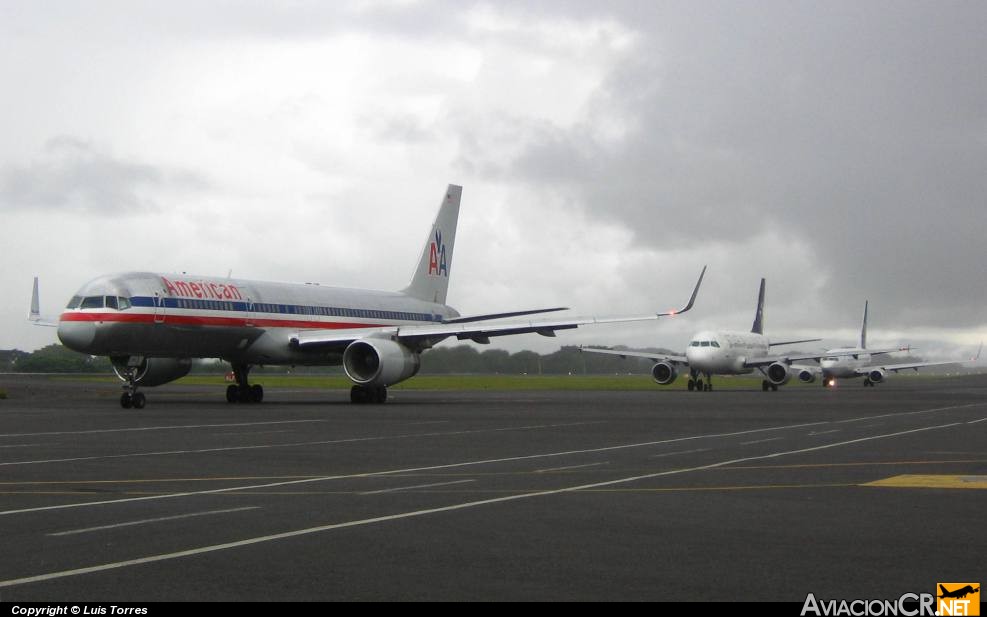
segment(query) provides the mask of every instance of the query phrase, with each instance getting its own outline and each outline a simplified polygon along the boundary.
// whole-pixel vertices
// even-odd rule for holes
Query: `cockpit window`
[[[710,346],[710,342],[708,341],[702,341],[700,345],[703,347],[708,347]]]
[[[66,307],[68,309],[75,309],[79,307],[82,301],[82,297],[78,296],[73,296]]]
[[[131,308],[131,303],[129,298],[123,297],[118,297],[117,299],[118,305],[118,309],[122,311]]]
[[[90,296],[83,298],[80,308],[85,309],[99,308],[103,308],[104,304],[104,296]]]
[[[700,342],[698,341],[691,341],[690,344],[691,347],[696,347],[700,346]]]
[[[113,296],[105,296],[105,305],[107,308],[118,309],[117,297]]]
[[[720,346],[716,340],[710,342],[710,343],[712,347],[719,348]]]

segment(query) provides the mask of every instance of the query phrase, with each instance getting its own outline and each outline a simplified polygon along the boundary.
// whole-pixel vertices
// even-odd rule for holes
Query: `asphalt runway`
[[[148,406],[141,411],[119,409],[115,386],[0,375],[9,399],[0,401],[0,601],[317,600],[746,600],[803,601],[810,591],[818,598],[896,598],[905,592],[934,593],[938,582],[984,581],[984,516],[987,494],[987,376],[928,379],[893,378],[873,389],[847,384],[833,391],[818,387],[782,388],[778,393],[730,389],[723,379],[710,394],[663,390],[631,392],[394,392],[384,406],[351,406],[346,392],[268,389],[263,405],[229,405],[220,388],[167,386],[148,390]]]

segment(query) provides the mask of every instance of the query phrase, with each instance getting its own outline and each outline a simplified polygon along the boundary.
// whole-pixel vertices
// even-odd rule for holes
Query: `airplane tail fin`
[[[861,331],[860,338],[860,349],[866,349],[867,330],[868,310],[868,302],[869,301],[865,300],[865,305],[863,314]]]
[[[450,184],[447,188],[440,208],[426,241],[419,261],[410,283],[403,291],[407,295],[430,302],[445,304],[446,300],[462,191],[462,187]]]
[[[944,595],[949,593],[947,589],[941,584],[939,584],[940,589],[942,593]]]
[[[763,334],[763,310],[765,295],[765,279],[761,278],[757,307],[754,321],[750,332],[758,334]]]

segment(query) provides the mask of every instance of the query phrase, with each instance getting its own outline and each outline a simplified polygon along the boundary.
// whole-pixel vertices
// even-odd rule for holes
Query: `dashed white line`
[[[780,437],[775,438],[771,438],[751,441],[741,442],[740,441],[740,445],[749,445],[774,441],[784,439]]]
[[[694,449],[690,450],[678,451],[663,453],[650,456],[649,458],[659,458],[678,455],[703,452],[711,450],[709,448],[704,448],[700,449]]]
[[[809,436],[813,436],[830,434],[833,433],[838,432],[842,429],[831,429],[833,430],[823,431],[816,431],[808,433]]]
[[[13,448],[32,447],[43,446],[60,445],[58,444],[49,444],[33,443],[31,444],[18,444],[4,445],[0,445],[0,448]]]
[[[145,564],[177,559],[285,539],[315,534],[328,531],[467,509],[488,505],[593,489],[660,477],[718,468],[734,464],[786,456],[910,434],[959,426],[962,422],[956,422],[861,438],[802,449],[734,459],[695,467],[677,469],[595,483],[537,492],[518,494],[370,518],[313,527],[246,539],[139,558],[1,581],[0,588],[4,588]]]
[[[373,495],[420,489],[425,488],[429,488],[467,483],[475,482],[475,479],[466,479],[468,480],[463,480],[426,484],[412,486],[400,487],[378,490],[361,492],[360,495]]]
[[[608,465],[609,461],[603,462],[575,465],[542,469],[535,470],[534,473],[545,473],[557,471],[561,471],[585,468],[599,466],[604,465]]]
[[[259,507],[244,507],[232,509],[218,510],[184,514],[172,516],[152,518],[94,527],[51,533],[46,535],[54,537],[73,535],[111,529],[168,521],[220,514],[231,513],[259,509]]]

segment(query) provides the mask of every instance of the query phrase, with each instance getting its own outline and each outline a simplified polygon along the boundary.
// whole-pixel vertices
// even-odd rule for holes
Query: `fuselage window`
[[[89,296],[91,297],[86,297],[82,300],[80,308],[85,309],[99,308],[103,308],[104,304],[104,296]]]

